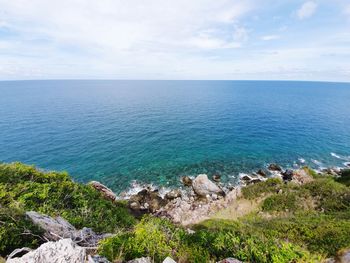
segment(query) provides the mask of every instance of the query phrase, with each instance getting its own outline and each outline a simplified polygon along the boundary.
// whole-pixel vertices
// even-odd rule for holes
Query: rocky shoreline
[[[162,189],[157,188],[152,185],[144,185],[142,189],[130,195],[124,192],[120,196],[116,196],[110,189],[106,188],[102,191],[97,185],[96,189],[102,192],[108,200],[111,197],[128,201],[128,205],[131,210],[136,216],[140,216],[144,214],[152,214],[156,216],[167,218],[176,223],[185,226],[191,225],[197,223],[206,219],[221,209],[224,209],[235,200],[241,197],[241,189],[245,186],[265,181],[269,178],[279,178],[286,182],[291,181],[298,184],[302,184],[310,182],[313,178],[303,168],[293,169],[284,169],[277,164],[271,163],[264,169],[260,169],[250,174],[240,174],[240,182],[237,186],[226,185],[220,181],[220,174],[212,175],[211,181],[206,174],[201,174],[196,177],[183,176],[180,179],[184,187],[172,189]],[[325,174],[337,177],[340,176],[342,170],[348,168],[331,167],[318,171],[319,174]],[[141,185],[137,185],[138,190]]]
[[[113,202],[125,199],[132,214],[140,218],[147,213],[156,217],[168,219],[176,224],[186,227],[189,232],[193,231],[191,226],[210,218],[215,214],[230,207],[234,207],[236,215],[249,213],[239,206],[233,206],[237,200],[242,199],[242,189],[247,186],[263,182],[270,178],[280,178],[284,183],[293,182],[298,185],[308,184],[314,180],[310,170],[306,167],[295,169],[284,169],[277,164],[270,164],[266,169],[262,169],[250,174],[240,174],[240,182],[237,186],[226,185],[222,183],[218,174],[209,179],[205,173],[194,177],[183,176],[181,180],[183,187],[165,190],[156,188],[150,185],[146,185],[136,191],[131,191],[117,195],[105,185],[95,181],[88,184],[102,194],[104,199]],[[50,262],[51,257],[57,258],[56,262],[74,262],[105,263],[110,262],[105,258],[96,255],[96,249],[99,241],[113,235],[109,233],[98,234],[89,228],[77,229],[62,217],[53,218],[33,211],[29,211],[25,214],[33,223],[43,229],[46,242],[37,249],[32,251],[25,248],[14,251],[8,258],[7,262],[11,263],[34,262]],[[327,168],[319,171],[319,175],[324,174],[332,176],[336,178],[341,176],[342,172],[349,167],[341,168]],[[151,258],[141,258],[127,262],[132,263],[146,263],[151,262]],[[219,262],[242,262],[231,258]],[[345,260],[350,259],[350,250],[344,253]],[[166,258],[163,262],[168,263],[176,262],[170,258]],[[350,262],[332,259],[326,262]],[[276,189],[278,194],[283,189]],[[24,252],[29,252],[19,258]]]

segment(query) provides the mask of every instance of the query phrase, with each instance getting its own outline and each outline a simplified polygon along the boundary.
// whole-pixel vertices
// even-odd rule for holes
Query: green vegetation
[[[61,215],[78,228],[89,227],[98,232],[114,232],[114,236],[101,241],[98,252],[112,261],[123,261],[149,255],[155,262],[162,262],[168,255],[178,262],[215,262],[227,257],[233,257],[246,262],[319,262],[326,258],[337,255],[339,250],[350,247],[350,188],[342,179],[319,175],[307,168],[314,181],[300,186],[292,182],[286,183],[276,178],[242,188],[243,197],[250,200],[258,199],[263,201],[256,211],[238,220],[228,220],[216,219],[208,220],[192,227],[193,231],[189,232],[182,227],[175,225],[167,220],[148,215],[137,221],[128,212],[123,204],[107,201],[90,186],[74,183],[66,173],[39,171],[34,167],[16,163],[11,164],[0,164],[0,255],[5,256],[15,248],[26,246],[36,247],[43,242],[41,230],[29,222],[24,215],[25,211],[32,210],[53,216]],[[344,171],[344,178],[350,175]]]
[[[41,240],[37,233],[25,218],[24,212],[33,210],[45,214],[52,216],[61,216],[78,228],[89,227],[98,232],[114,232],[121,228],[131,227],[135,223],[135,219],[129,214],[125,206],[119,203],[113,203],[102,198],[100,194],[90,186],[76,183],[71,180],[67,173],[49,172],[44,172],[39,170],[32,166],[28,166],[20,163],[14,163],[10,164],[0,164],[0,254],[5,255],[11,250],[23,246],[35,247]]]
[[[337,181],[338,182],[344,184],[348,186],[350,186],[350,169],[345,169],[347,170],[343,170],[341,173],[340,177],[336,179]]]

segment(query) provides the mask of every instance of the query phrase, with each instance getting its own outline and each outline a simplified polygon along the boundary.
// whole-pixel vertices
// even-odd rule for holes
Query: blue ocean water
[[[78,181],[98,180],[118,191],[127,188],[132,180],[148,183],[152,182],[161,185],[176,184],[182,174],[195,175],[201,173],[220,173],[225,180],[234,180],[240,172],[247,172],[263,167],[270,162],[276,162],[288,167],[302,158],[311,166],[339,165],[350,159],[350,84],[339,83],[260,81],[77,81],[24,81],[0,82],[0,160],[5,162],[18,161],[36,165],[44,169],[66,170]],[[334,157],[334,153],[341,158]]]

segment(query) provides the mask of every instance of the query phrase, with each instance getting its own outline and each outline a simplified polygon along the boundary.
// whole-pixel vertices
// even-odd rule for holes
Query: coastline
[[[62,247],[72,253],[70,257],[82,256],[91,262],[107,262],[115,260],[116,255],[121,254],[121,262],[135,262],[130,260],[139,256],[150,257],[147,262],[162,262],[167,255],[179,262],[220,262],[226,257],[232,256],[241,260],[236,262],[248,262],[246,256],[255,258],[254,262],[287,262],[299,259],[303,262],[343,262],[326,260],[337,255],[348,255],[350,251],[338,253],[339,249],[346,249],[350,244],[346,236],[350,235],[350,168],[328,168],[318,172],[306,167],[294,169],[284,169],[277,164],[272,164],[249,175],[241,174],[239,185],[229,186],[221,182],[218,174],[211,178],[204,174],[199,175],[194,178],[182,177],[183,188],[159,189],[153,186],[137,186],[127,194],[117,196],[112,190],[98,182],[91,182],[86,185],[74,183],[66,173],[40,171],[33,167],[17,163],[0,165],[1,210],[0,219],[7,224],[15,218],[24,225],[32,236],[27,240],[20,240],[18,244],[7,243],[7,236],[0,236],[0,244],[5,244],[5,254],[26,244],[36,249],[19,258],[16,251],[9,256],[8,262],[25,262],[26,258],[46,255],[46,247],[55,250],[57,257],[62,256]],[[216,236],[227,235],[225,243],[235,237],[242,239],[243,244],[253,236],[251,247],[258,246],[259,254],[254,254],[254,250],[243,252],[244,246],[230,249],[227,254],[220,250],[212,255],[216,240],[213,240],[206,244],[196,238],[203,234]],[[285,224],[296,223],[304,228],[309,228],[315,237],[299,235],[294,236],[293,232],[284,232]],[[5,226],[7,235],[16,235],[20,229]],[[120,239],[129,244],[126,251],[120,245]],[[270,238],[266,231],[273,231],[279,238]],[[166,242],[170,242],[162,251],[157,248]],[[90,261],[95,259],[102,260],[100,255],[105,256],[104,261]],[[323,240],[325,234],[331,241]],[[291,240],[287,243],[283,240],[287,237]],[[137,251],[137,247],[143,251],[140,255]],[[267,226],[261,228],[257,226],[262,224]],[[150,252],[150,246],[156,249]],[[175,238],[180,233],[180,240]],[[281,259],[272,260],[273,256]],[[202,252],[195,254],[197,249]]]

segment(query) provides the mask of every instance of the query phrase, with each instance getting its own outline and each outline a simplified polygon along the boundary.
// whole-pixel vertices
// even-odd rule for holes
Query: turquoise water
[[[12,82],[0,82],[0,161],[8,162],[17,160],[47,169],[66,170],[78,181],[100,180],[118,191],[127,188],[132,180],[163,185],[177,183],[182,174],[194,175],[200,173],[220,173],[225,180],[234,180],[240,172],[247,172],[263,167],[270,162],[277,162],[285,166],[291,166],[301,158],[308,164],[314,166],[341,165],[350,158],[350,84],[339,83],[249,81],[16,81]],[[333,157],[331,153],[338,154],[340,158]]]

